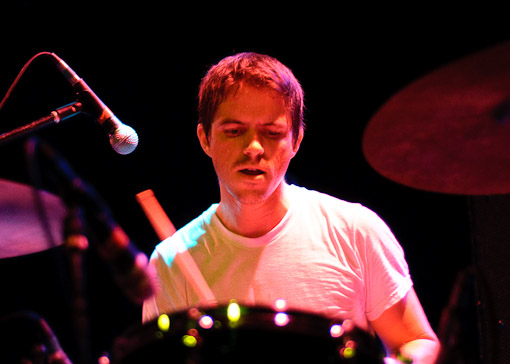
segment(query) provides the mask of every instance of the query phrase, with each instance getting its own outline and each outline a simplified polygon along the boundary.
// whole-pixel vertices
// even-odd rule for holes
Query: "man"
[[[376,214],[361,205],[346,202],[321,193],[285,183],[285,174],[292,158],[296,155],[304,134],[302,89],[290,70],[274,58],[254,53],[242,53],[226,58],[212,67],[202,81],[199,94],[199,119],[197,134],[204,152],[211,158],[219,181],[220,201],[155,248],[150,262],[156,269],[160,286],[155,296],[144,303],[143,321],[154,319],[160,313],[173,312],[199,305],[198,298],[188,285],[184,276],[172,262],[176,245],[185,245],[196,262],[220,305],[232,299],[247,305],[271,306],[278,299],[285,299],[289,309],[303,310],[326,316],[352,319],[359,328],[376,331],[392,358],[398,355],[413,359],[413,363],[433,363],[439,351],[439,343],[429,324],[414,290],[402,249],[389,229]]]

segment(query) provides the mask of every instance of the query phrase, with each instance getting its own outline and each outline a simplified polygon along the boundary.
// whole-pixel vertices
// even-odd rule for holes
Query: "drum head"
[[[202,311],[194,309],[168,316],[162,315],[156,320],[147,324],[134,327],[116,339],[112,352],[112,363],[117,364],[192,364],[219,364],[244,363],[248,364],[321,363],[383,363],[383,351],[379,341],[372,335],[357,328],[349,321],[334,321],[315,315],[298,312],[278,312],[269,309],[237,306],[233,311],[232,306]]]

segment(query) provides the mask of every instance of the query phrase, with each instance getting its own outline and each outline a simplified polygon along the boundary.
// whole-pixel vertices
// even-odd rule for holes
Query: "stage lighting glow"
[[[170,319],[168,315],[164,314],[163,314],[159,316],[157,322],[158,328],[162,331],[166,332],[169,330],[170,326]]]
[[[287,309],[287,304],[286,300],[282,299],[277,299],[275,302],[274,306],[277,311],[283,311]]]
[[[231,301],[228,306],[227,309],[227,316],[230,322],[232,323],[236,323],[239,321],[241,314],[240,306],[234,301]]]
[[[197,340],[194,336],[190,335],[184,335],[182,339],[183,344],[188,347],[195,347],[197,344]]]
[[[202,315],[200,311],[196,308],[193,307],[188,310],[188,316],[194,320],[198,320],[201,316]]]
[[[110,360],[108,356],[108,355],[105,354],[101,356],[98,359],[98,364],[110,364]]]
[[[284,326],[288,324],[290,320],[288,315],[286,313],[280,312],[276,314],[274,318],[274,321],[277,326]]]
[[[356,349],[351,347],[347,347],[340,350],[340,353],[342,357],[346,359],[350,359],[354,357],[356,354]]]
[[[345,332],[349,332],[353,330],[355,326],[354,325],[353,321],[348,319],[343,321],[342,325]]]
[[[203,329],[208,329],[212,328],[214,324],[214,321],[210,316],[206,315],[205,315],[200,318],[199,323],[200,327],[205,328]]]
[[[356,342],[354,340],[350,340],[345,343],[345,347],[350,348],[356,348]]]
[[[341,324],[335,324],[330,327],[330,334],[333,338],[337,338],[343,335],[344,330]]]

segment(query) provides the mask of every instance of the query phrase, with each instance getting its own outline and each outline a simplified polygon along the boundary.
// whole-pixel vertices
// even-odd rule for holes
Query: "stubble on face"
[[[207,153],[212,159],[218,178],[222,200],[249,205],[259,204],[272,197],[279,195],[286,171],[295,151],[291,129],[290,119],[283,97],[272,90],[244,86],[234,95],[228,96],[218,108],[212,125]]]

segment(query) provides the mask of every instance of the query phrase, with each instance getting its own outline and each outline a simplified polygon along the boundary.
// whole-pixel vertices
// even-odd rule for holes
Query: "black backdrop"
[[[290,13],[268,13],[247,20],[245,11],[209,13],[207,9],[177,9],[145,4],[102,7],[63,4],[43,5],[26,1],[2,13],[6,19],[1,47],[0,90],[3,95],[24,63],[39,51],[53,51],[67,62],[91,87],[122,121],[136,129],[141,141],[135,152],[124,157],[113,152],[105,135],[95,121],[81,115],[37,133],[61,153],[81,176],[99,191],[113,211],[117,220],[141,250],[149,255],[158,240],[135,199],[135,194],[149,188],[153,189],[175,226],[180,227],[218,199],[215,175],[209,160],[202,152],[195,135],[197,86],[207,67],[233,52],[252,50],[273,55],[292,68],[305,89],[307,129],[301,150],[291,164],[288,176],[289,181],[351,201],[358,201],[375,210],[389,224],[405,250],[418,294],[434,328],[438,329],[441,313],[448,302],[457,274],[472,263],[467,197],[432,193],[401,186],[378,175],[367,163],[361,151],[362,133],[370,118],[384,102],[406,85],[446,63],[506,39],[507,34],[494,22],[486,26],[482,13],[470,18],[430,15],[424,20],[417,20],[419,9],[400,15],[385,15],[377,10],[371,15],[350,9],[324,9],[296,16]],[[2,285],[0,309],[1,314],[25,309],[34,311],[45,317],[71,356],[75,350],[68,304],[69,284],[62,253],[58,248],[40,253],[0,261]],[[91,247],[87,253],[86,277],[93,356],[109,350],[114,338],[127,328],[140,321],[140,308],[127,300],[114,283],[107,268]],[[0,115],[0,131],[4,132],[40,117],[74,100],[70,87],[46,58],[34,62]],[[27,176],[21,140],[0,146],[0,178],[31,183]]]

